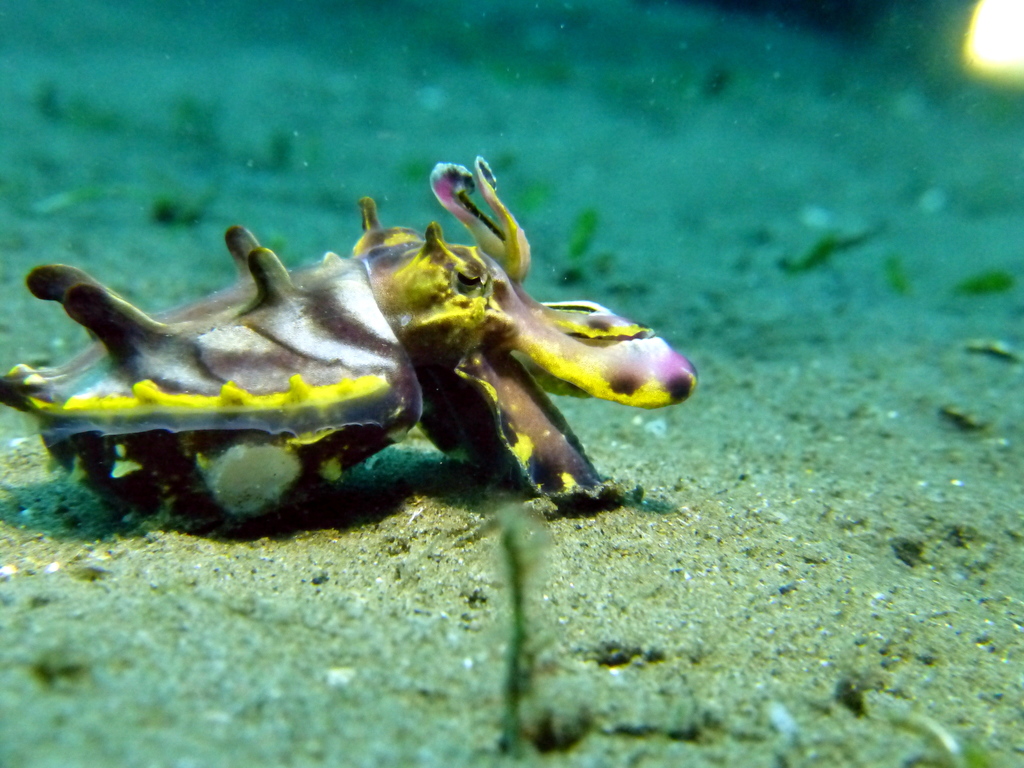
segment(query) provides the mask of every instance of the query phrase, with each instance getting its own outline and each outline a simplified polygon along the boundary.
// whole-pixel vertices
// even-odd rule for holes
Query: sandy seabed
[[[539,300],[590,298],[650,324],[698,364],[702,383],[690,403],[649,413],[597,401],[558,401],[595,464],[612,479],[645,489],[644,502],[590,516],[553,519],[539,532],[528,592],[534,687],[524,713],[539,748],[526,762],[589,766],[1024,765],[1024,363],[1011,350],[1024,348],[1024,138],[1021,95],[970,83],[957,72],[956,13],[898,20],[877,40],[845,41],[703,10],[617,2],[530,5],[387,2],[339,10],[327,4],[185,6],[60,0],[0,8],[0,358],[39,365],[67,359],[86,339],[57,307],[33,300],[21,283],[27,269],[48,261],[78,264],[149,311],[168,308],[229,284],[233,268],[219,240],[228,224],[246,224],[293,266],[351,246],[358,235],[357,197],[374,195],[386,224],[456,226],[433,202],[425,179],[434,163],[488,157],[534,246],[535,267],[527,287]],[[509,598],[486,489],[418,438],[391,449],[356,472],[334,519],[276,520],[254,535],[201,535],[112,508],[51,466],[32,428],[8,411],[0,428],[0,766],[480,766],[511,761],[498,751]],[[599,215],[591,244],[573,264],[567,244],[584,211]],[[994,271],[1017,279],[1007,291],[965,291],[963,282]]]

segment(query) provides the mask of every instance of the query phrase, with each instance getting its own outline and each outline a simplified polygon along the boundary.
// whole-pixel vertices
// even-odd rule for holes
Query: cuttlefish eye
[[[474,298],[488,294],[487,274],[482,274],[476,275],[467,273],[460,270],[456,269],[453,284],[453,289],[459,294],[467,297]]]

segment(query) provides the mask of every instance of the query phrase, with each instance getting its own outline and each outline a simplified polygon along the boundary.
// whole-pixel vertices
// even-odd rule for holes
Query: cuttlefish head
[[[460,165],[438,164],[430,177],[437,200],[469,229],[477,244],[468,247],[446,243],[439,224],[431,223],[422,238],[409,229],[382,229],[372,200],[361,200],[365,233],[355,248],[355,256],[365,260],[377,302],[415,366],[424,395],[423,428],[439,447],[489,466],[540,493],[559,494],[597,487],[602,482],[567,423],[543,391],[595,397],[644,408],[657,408],[681,402],[691,394],[697,381],[693,365],[650,330],[589,301],[542,304],[531,298],[521,286],[530,267],[530,248],[523,229],[497,196],[495,177],[483,159],[478,157],[473,174]],[[469,195],[477,188],[494,216],[481,212]]]

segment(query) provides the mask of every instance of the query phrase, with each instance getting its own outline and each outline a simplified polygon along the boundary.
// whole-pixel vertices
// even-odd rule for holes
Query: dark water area
[[[347,258],[362,234],[358,199],[373,196],[384,227],[410,227],[418,239],[435,220],[451,244],[474,239],[430,192],[434,165],[486,158],[533,251],[524,291],[540,302],[592,301],[646,325],[696,365],[700,383],[688,402],[649,410],[595,398],[552,397],[598,473],[628,490],[611,503],[576,509],[495,488],[495,474],[443,456],[419,430],[352,469],[324,469],[329,495],[257,515],[242,501],[224,526],[118,505],[51,461],[32,420],[3,407],[0,430],[0,766],[477,765],[510,764],[507,667],[517,616],[527,624],[523,661],[531,683],[521,701],[522,762],[573,766],[1024,765],[1024,287],[1024,85],[1012,75],[986,76],[964,60],[972,4],[964,2],[602,2],[150,3],[62,0],[0,7],[0,358],[44,370],[67,361],[91,339],[61,308],[26,291],[25,274],[42,263],[75,265],[145,312],[159,314],[232,286],[239,273],[222,240],[229,225],[245,225],[291,269],[317,263],[328,250]],[[529,567],[511,571],[507,535],[520,537]],[[565,364],[593,383],[596,353]],[[244,479],[271,470],[242,460],[231,469]],[[452,377],[438,379],[457,405],[467,393]],[[523,510],[514,526],[499,511],[507,503]],[[124,455],[109,476],[136,471]]]
[[[880,20],[891,14],[896,3],[884,0],[704,0],[705,5],[729,12],[757,15],[783,25],[804,25],[817,30],[842,36],[858,37],[875,31]],[[924,8],[925,15],[935,8]]]

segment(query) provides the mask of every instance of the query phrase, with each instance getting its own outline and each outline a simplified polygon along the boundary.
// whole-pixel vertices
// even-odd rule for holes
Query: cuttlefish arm
[[[439,448],[467,459],[516,485],[527,485],[537,492],[549,495],[559,495],[600,486],[602,481],[567,422],[520,361],[509,355],[488,355],[478,352],[467,357],[451,372],[441,369],[419,370],[425,405],[420,425]]]
[[[424,400],[423,429],[437,446],[543,494],[558,495],[596,488],[603,483],[574,433],[543,390],[559,394],[587,395],[652,409],[680,402],[692,392],[696,379],[692,364],[644,327],[614,315],[598,305],[578,301],[560,310],[533,302],[517,285],[498,279],[492,298],[508,324],[508,330],[465,355],[452,371],[439,368],[418,369]]]
[[[476,158],[473,175],[462,165],[444,163],[436,165],[430,177],[432,190],[440,203],[462,223],[468,228],[481,251],[497,261],[512,280],[522,282],[528,273],[530,265],[530,247],[523,230],[515,218],[497,196],[495,176],[482,156]],[[494,220],[478,208],[470,197],[476,187],[495,215]]]
[[[534,301],[519,285],[512,285],[513,296],[506,298],[504,310],[516,321],[516,332],[511,341],[512,348],[554,379],[572,386],[591,396],[627,405],[649,409],[676,404],[690,397],[696,385],[696,370],[690,362],[649,329],[613,314],[602,307],[584,302],[562,305],[544,305]],[[546,384],[548,377],[539,377],[542,384]],[[571,306],[571,310],[559,308]]]

